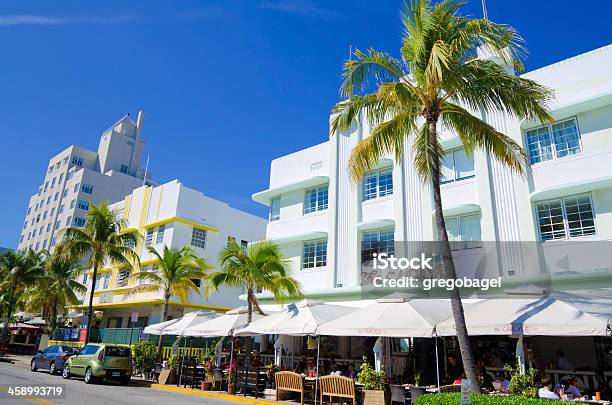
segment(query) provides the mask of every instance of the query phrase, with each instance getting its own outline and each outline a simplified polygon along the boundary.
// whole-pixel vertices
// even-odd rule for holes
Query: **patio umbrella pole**
[[[439,358],[438,349],[437,336],[434,336],[435,347],[436,363],[436,369],[437,383],[438,389],[440,386],[440,381],[439,362]]]
[[[315,396],[314,401],[313,401],[315,405],[317,404],[318,392],[318,387],[319,383],[318,379],[319,375],[319,368],[320,348],[320,336],[318,336],[317,339],[317,353],[316,370],[315,391]]]

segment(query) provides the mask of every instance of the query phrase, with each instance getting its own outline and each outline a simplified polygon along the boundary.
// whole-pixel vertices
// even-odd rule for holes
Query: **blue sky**
[[[401,33],[399,17],[400,1],[233,0],[205,1],[108,1],[89,2],[77,1],[3,1],[0,7],[0,40],[3,57],[0,66],[0,146],[3,153],[0,166],[5,194],[0,211],[0,246],[16,247],[29,197],[42,181],[48,159],[72,143],[95,149],[101,132],[127,112],[145,111],[144,136],[151,170],[159,182],[179,178],[183,183],[239,208],[265,217],[267,209],[250,200],[251,193],[267,188],[270,160],[328,139],[329,108],[338,100],[341,64],[348,56],[349,45],[363,49],[373,47],[397,54]],[[612,43],[611,6],[609,0],[555,1],[487,0],[489,18],[515,26],[527,41],[528,50],[527,71]],[[471,0],[464,8],[466,14],[481,17],[481,0]]]

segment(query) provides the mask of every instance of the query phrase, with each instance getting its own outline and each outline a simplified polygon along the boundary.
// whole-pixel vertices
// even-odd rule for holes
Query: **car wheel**
[[[120,382],[121,385],[128,385],[131,379],[132,378],[126,377],[125,377],[121,379]]]
[[[93,376],[93,372],[91,368],[89,366],[86,370],[84,377],[84,382],[87,384],[91,384],[95,382],[95,377]]]
[[[62,372],[62,377],[65,379],[70,379],[71,377],[70,369],[68,365],[66,365],[68,364],[64,365]]]
[[[36,372],[38,369],[36,362],[36,360],[32,360],[31,364],[31,368],[30,368],[32,372]]]
[[[55,375],[57,372],[57,370],[55,362],[51,362],[49,366],[49,374],[51,375]]]

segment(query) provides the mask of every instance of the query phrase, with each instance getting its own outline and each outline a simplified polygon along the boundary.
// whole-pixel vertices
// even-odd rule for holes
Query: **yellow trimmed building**
[[[227,245],[230,238],[245,246],[251,241],[262,239],[265,234],[266,220],[231,207],[226,203],[211,198],[175,180],[155,187],[145,186],[136,189],[122,201],[112,204],[112,208],[118,210],[127,224],[127,229],[137,229],[143,237],[136,249],[141,259],[141,266],[146,269],[155,266],[155,260],[147,251],[147,246],[154,246],[160,253],[164,246],[177,247],[189,246],[210,265],[217,266],[217,257],[220,250]],[[163,292],[148,292],[129,294],[134,284],[129,271],[116,267],[106,267],[100,271],[95,283],[94,310],[103,312],[102,328],[117,328],[142,327],[162,321]],[[202,284],[200,294],[190,293],[185,306],[176,297],[172,298],[167,319],[174,319],[190,311],[203,309],[223,311],[240,305],[239,296],[244,292],[240,289],[224,288],[206,299]],[[81,298],[83,303],[73,312],[82,312],[86,310],[93,278],[90,271],[79,279],[90,288]]]

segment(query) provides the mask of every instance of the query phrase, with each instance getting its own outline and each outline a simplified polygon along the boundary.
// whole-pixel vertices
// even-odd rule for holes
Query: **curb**
[[[206,391],[196,390],[198,389],[185,388],[173,386],[157,384],[151,384],[150,388],[154,389],[174,392],[183,394],[207,397],[229,401],[242,403],[256,405],[278,405],[279,402],[272,401],[227,394],[218,392]]]

